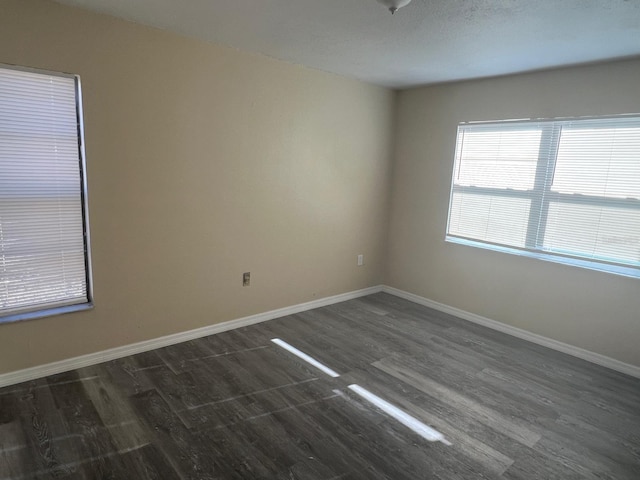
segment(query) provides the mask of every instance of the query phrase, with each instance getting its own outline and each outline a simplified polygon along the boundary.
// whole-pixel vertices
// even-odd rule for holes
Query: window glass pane
[[[519,129],[498,130],[494,129],[482,129],[478,131],[462,130],[458,137],[458,155],[455,182],[458,185],[523,190],[533,189],[542,133],[540,129]]]
[[[591,258],[640,265],[640,209],[636,209],[611,206],[603,206],[595,204],[576,204],[553,202],[549,205],[549,210],[544,241],[544,249]]]
[[[454,192],[452,199],[449,226],[449,234],[505,245],[524,247],[526,238],[530,205],[529,199],[458,192]]]
[[[552,190],[561,193],[623,198],[633,198],[640,199],[640,127],[592,128],[563,127],[560,139]]]

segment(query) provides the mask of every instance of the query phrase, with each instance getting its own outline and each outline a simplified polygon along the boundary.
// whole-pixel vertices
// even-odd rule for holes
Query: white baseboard
[[[424,306],[432,308],[509,335],[561,352],[640,379],[640,367],[633,365],[565,343],[558,341],[515,327],[453,307],[401,290],[384,285],[382,291],[405,299]]]
[[[625,363],[609,357],[561,342],[447,305],[401,290],[384,285],[372,287],[316,300],[191,330],[68,359],[12,372],[0,374],[0,387],[12,385],[68,371],[187,341],[239,328],[337,303],[383,291],[418,304],[426,306],[487,327],[588,361],[640,379],[640,367]]]
[[[140,342],[42,365],[3,374],[0,374],[0,387],[12,385],[39,378],[97,364],[135,354],[231,330],[277,318],[341,302],[382,291],[382,286],[376,286],[336,295],[237,319],[183,332]]]

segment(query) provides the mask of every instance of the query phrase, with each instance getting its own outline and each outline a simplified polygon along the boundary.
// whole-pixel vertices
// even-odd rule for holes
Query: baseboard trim
[[[228,321],[170,335],[144,341],[46,364],[3,374],[0,374],[0,387],[8,386],[64,372],[97,364],[135,354],[239,328],[329,305],[376,293],[382,291],[382,285],[322,298],[299,304]]]
[[[384,292],[455,316],[492,329],[590,362],[640,379],[640,367],[633,365],[565,343],[561,342],[444,304],[389,286],[381,285],[336,295],[215,324],[195,329],[106,350],[12,372],[0,374],[0,388],[92,365],[207,336],[330,305],[380,292]]]
[[[584,349],[552,339],[478,315],[444,304],[392,287],[384,285],[381,291],[424,306],[432,308],[509,335],[549,348],[634,377],[640,378],[640,367],[633,365]]]

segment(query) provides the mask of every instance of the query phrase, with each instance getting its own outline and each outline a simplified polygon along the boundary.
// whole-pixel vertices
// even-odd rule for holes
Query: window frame
[[[87,177],[84,122],[81,80],[79,74],[74,74],[5,63],[0,63],[0,69],[4,69],[73,79],[75,90],[75,107],[78,144],[78,163],[80,182],[79,189],[81,204],[84,252],[84,266],[86,286],[86,301],[70,304],[63,302],[59,305],[52,304],[45,306],[34,306],[32,310],[28,307],[21,311],[4,315],[0,312],[0,325],[2,324],[34,319],[93,309],[94,305],[92,264],[91,257]]]
[[[552,187],[563,125],[574,122],[631,119],[640,119],[640,113],[622,115],[508,120],[463,122],[458,125],[457,132],[445,236],[445,242],[453,243],[573,266],[634,278],[640,278],[640,266],[629,266],[606,259],[586,258],[575,253],[545,248],[543,242],[545,231],[548,221],[549,206],[554,202],[562,204],[574,204],[623,207],[640,211],[640,199],[611,197],[595,195],[571,194],[553,191]],[[528,124],[541,130],[541,138],[533,188],[526,190],[506,188],[456,185],[456,176],[460,167],[461,150],[460,133],[471,128],[490,131],[524,130]],[[531,201],[524,248],[485,241],[449,233],[450,229],[454,192],[527,199]]]

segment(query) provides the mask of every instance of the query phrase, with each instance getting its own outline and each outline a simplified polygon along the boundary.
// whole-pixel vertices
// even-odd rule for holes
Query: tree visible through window
[[[515,121],[461,124],[458,131],[446,240],[495,249],[640,277],[640,117],[621,117],[519,122]]]
[[[0,322],[28,317],[35,312],[47,314],[65,310],[61,307],[88,305],[90,301],[88,234],[86,219],[79,79],[75,76],[0,66]]]

